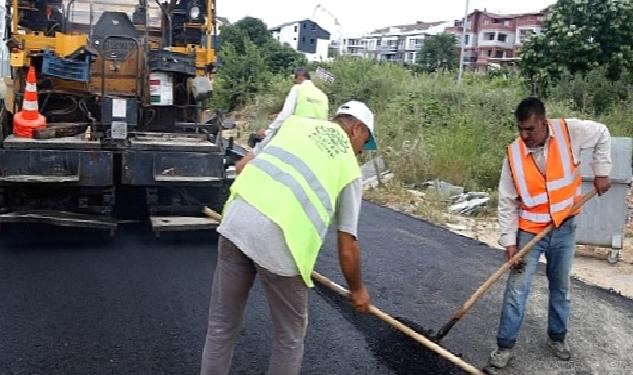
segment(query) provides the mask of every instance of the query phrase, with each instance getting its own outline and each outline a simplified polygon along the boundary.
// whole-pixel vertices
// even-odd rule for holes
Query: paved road
[[[1,228],[0,237],[0,374],[197,374],[206,321],[207,306],[216,250],[216,237],[213,233],[171,234],[155,239],[146,227],[122,228],[113,240],[96,232],[20,226]],[[450,315],[502,261],[502,254],[475,241],[455,235],[418,220],[365,203],[361,226],[365,280],[376,305],[422,330],[438,329]],[[542,271],[534,286],[527,318],[517,351],[518,357],[506,374],[631,374],[633,346],[633,301],[578,282],[574,283],[574,307],[570,340],[576,355],[571,362],[558,362],[545,350],[546,288]],[[373,318],[354,313],[344,301],[321,288],[315,288],[310,297],[310,319],[303,370],[304,374],[460,374],[462,373]],[[493,346],[502,286],[498,285],[457,325],[442,344],[481,367]],[[244,328],[235,353],[234,374],[263,374],[270,349],[269,311],[257,283],[246,311]],[[342,284],[331,238],[322,252],[317,270]]]

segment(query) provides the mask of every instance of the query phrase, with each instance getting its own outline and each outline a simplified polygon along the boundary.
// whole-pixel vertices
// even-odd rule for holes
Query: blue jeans
[[[547,260],[546,273],[549,285],[548,334],[553,341],[563,342],[565,338],[570,310],[570,274],[575,251],[575,218],[569,218],[558,228],[553,230],[536,244],[533,248],[524,258],[524,266],[522,270],[511,269],[508,279],[503,301],[500,323],[497,336],[497,345],[502,348],[513,348],[524,319],[526,303],[534,273],[537,269],[539,258],[543,252]],[[518,237],[518,246],[519,250],[536,235],[519,230]]]

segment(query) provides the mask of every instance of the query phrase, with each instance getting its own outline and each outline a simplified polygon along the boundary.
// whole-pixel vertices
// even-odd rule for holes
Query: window
[[[503,58],[504,56],[504,51],[502,50],[497,50],[495,54],[495,57],[498,58]]]
[[[306,38],[304,37],[303,36],[301,42],[304,43],[306,42]]]
[[[303,29],[306,29],[307,27],[307,23],[303,23]]]
[[[315,39],[311,38],[310,40],[310,44],[312,44],[312,46],[315,42]]]
[[[312,30],[316,30],[316,25],[314,22],[312,25]]]
[[[506,42],[507,40],[507,34],[500,34],[502,33],[498,34],[497,40],[502,42]]]
[[[469,45],[470,43],[470,35],[466,34],[468,35],[465,35],[465,39],[464,43],[465,45]]]
[[[490,57],[492,56],[492,49],[488,49],[487,52],[487,56]]]
[[[495,34],[494,32],[484,33],[484,39],[488,41],[494,41],[495,39]]]
[[[522,42],[527,39],[532,35],[536,32],[535,31],[531,29],[521,29],[519,33],[519,42]]]
[[[298,28],[296,24],[294,27],[294,32],[297,32],[298,30]]]

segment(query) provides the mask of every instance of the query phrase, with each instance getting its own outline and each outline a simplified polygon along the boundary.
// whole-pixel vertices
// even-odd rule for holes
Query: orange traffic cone
[[[13,132],[16,137],[33,138],[33,131],[37,129],[41,129],[46,127],[46,118],[39,113],[38,106],[35,69],[32,65],[29,69],[27,76],[27,80],[22,108],[23,109],[13,116]]]

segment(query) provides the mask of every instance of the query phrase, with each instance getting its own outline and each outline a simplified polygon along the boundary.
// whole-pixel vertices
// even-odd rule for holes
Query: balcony
[[[365,47],[365,43],[362,40],[358,39],[347,39],[349,40],[344,40],[343,44],[348,48],[363,48]]]
[[[490,32],[494,31],[498,31],[511,32],[515,30],[515,26],[512,22],[508,25],[506,25],[502,23],[487,23],[489,24],[484,24],[480,26],[480,31]]]
[[[387,45],[385,46],[381,45],[378,50],[381,54],[392,54],[397,52],[398,50],[398,45]]]
[[[353,53],[346,54],[349,56],[356,58],[365,58],[365,53],[357,52]]]
[[[516,38],[514,33],[510,33],[502,32],[494,31],[496,32],[484,32],[480,33],[479,38],[479,47],[488,47],[511,48],[514,46],[514,42]]]
[[[359,53],[363,54],[366,50],[364,47],[348,47],[346,48],[345,49],[345,53],[348,54],[355,54]]]

